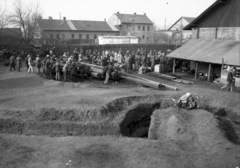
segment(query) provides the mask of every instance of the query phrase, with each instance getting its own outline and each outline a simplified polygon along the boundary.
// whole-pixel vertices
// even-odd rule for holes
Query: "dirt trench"
[[[21,111],[13,111],[9,110],[2,112],[5,114],[0,119],[0,133],[31,135],[60,136],[101,136],[108,135],[132,137],[147,138],[152,115],[155,110],[165,109],[169,107],[175,106],[176,101],[172,98],[156,95],[152,95],[150,96],[133,96],[120,98],[108,103],[100,108],[91,110],[61,109],[50,108],[50,109],[45,108],[36,110],[36,109]],[[236,114],[225,108],[219,107],[213,107],[200,101],[199,108],[206,110],[213,114],[219,120],[219,128],[222,129],[227,138],[231,141],[237,140],[240,135],[240,116],[236,116]]]

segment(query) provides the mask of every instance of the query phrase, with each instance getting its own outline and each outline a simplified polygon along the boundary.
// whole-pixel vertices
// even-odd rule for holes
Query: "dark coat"
[[[71,69],[71,75],[77,75],[77,68],[74,64]]]

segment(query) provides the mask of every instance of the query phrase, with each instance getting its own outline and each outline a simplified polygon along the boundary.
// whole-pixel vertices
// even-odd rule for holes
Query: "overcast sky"
[[[108,19],[112,14],[118,11],[121,13],[133,13],[142,14],[146,13],[149,18],[155,23],[162,28],[164,27],[166,17],[167,27],[168,27],[176,21],[182,16],[191,17],[196,17],[200,14],[212,4],[217,0],[21,0],[25,3],[38,2],[42,8],[43,14],[43,18],[47,18],[51,16],[55,19],[60,19],[60,12],[62,17],[66,17],[70,20],[104,20],[104,18]],[[5,5],[10,11],[14,0],[0,0],[1,4],[0,5]]]

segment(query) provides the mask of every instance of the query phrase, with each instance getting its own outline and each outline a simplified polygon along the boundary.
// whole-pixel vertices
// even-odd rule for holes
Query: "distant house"
[[[20,28],[0,28],[0,44],[20,44],[22,39],[22,33]]]
[[[139,43],[153,43],[153,22],[148,18],[146,14],[141,15],[139,14],[133,13],[135,14],[123,14],[118,12],[113,14],[112,15],[108,21],[109,25],[111,25],[112,29],[119,31],[119,32],[121,36],[125,36],[129,35],[138,37],[139,39]]]
[[[180,18],[171,26],[163,33],[165,33],[171,36],[173,41],[175,41],[176,44],[180,44],[185,43],[190,39],[192,38],[192,31],[190,30],[183,30],[184,27],[192,22],[195,18],[191,17],[182,17]]]
[[[52,19],[51,17],[48,19],[40,19],[38,22],[40,29],[40,33],[39,37],[40,41],[40,44],[64,44],[68,43],[73,44],[93,44],[97,42],[98,35],[99,36],[114,35],[118,35],[119,33],[117,30],[113,30],[108,24],[106,21],[94,21],[72,20],[66,20],[65,16],[63,20],[58,20]]]
[[[226,83],[227,74],[226,70],[227,66],[233,66],[237,67],[236,78],[236,86],[240,86],[240,18],[239,20],[240,12],[240,0],[218,0],[214,3],[195,19],[188,25],[183,30],[192,30],[192,39],[187,43],[181,47],[172,52],[168,56],[173,58],[187,60],[191,61],[191,69],[195,69],[195,78],[198,78],[198,72],[208,73],[207,74],[209,82],[213,74],[217,74],[221,76],[221,82]]]

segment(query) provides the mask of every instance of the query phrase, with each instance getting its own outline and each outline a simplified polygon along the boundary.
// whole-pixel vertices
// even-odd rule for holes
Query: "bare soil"
[[[240,94],[236,92],[224,92],[220,90],[220,86],[205,82],[197,81],[192,85],[186,85],[158,79],[154,79],[178,87],[180,91],[162,90],[155,90],[122,81],[105,85],[100,81],[91,79],[82,83],[71,83],[59,82],[42,78],[40,73],[28,74],[24,68],[22,72],[11,71],[0,63],[0,167],[49,167],[53,168],[78,167],[139,167],[160,167],[167,168],[178,167],[183,168],[222,167],[240,167],[240,147],[239,143],[240,131]],[[185,111],[174,107],[178,98],[187,91],[194,94],[199,106],[198,110]]]

